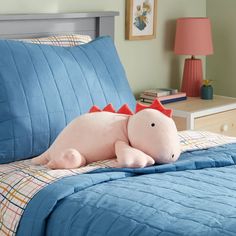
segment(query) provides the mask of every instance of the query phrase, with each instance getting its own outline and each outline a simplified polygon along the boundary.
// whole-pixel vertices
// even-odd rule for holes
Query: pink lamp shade
[[[186,55],[208,55],[213,54],[212,38],[211,33],[211,24],[209,18],[194,18],[190,17],[192,18],[181,18],[177,19],[176,33],[175,40],[175,45],[174,50],[175,54]]]
[[[193,58],[197,55],[208,55],[213,54],[213,49],[211,31],[211,26],[209,18],[190,18],[181,18],[177,19],[176,33],[174,50],[175,54],[184,55],[191,55],[192,58],[186,59],[185,62],[182,83],[181,91],[186,92],[187,96],[196,97],[200,96],[200,90],[202,83],[202,63],[200,59]]]

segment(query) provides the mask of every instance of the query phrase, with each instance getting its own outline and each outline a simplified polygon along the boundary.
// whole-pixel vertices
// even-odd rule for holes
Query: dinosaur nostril
[[[172,154],[172,158],[174,158],[174,156],[176,155]]]

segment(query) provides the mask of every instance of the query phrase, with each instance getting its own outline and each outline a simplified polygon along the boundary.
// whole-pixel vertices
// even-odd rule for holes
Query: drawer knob
[[[228,131],[228,126],[229,125],[225,124],[221,126],[221,131],[225,132]]]

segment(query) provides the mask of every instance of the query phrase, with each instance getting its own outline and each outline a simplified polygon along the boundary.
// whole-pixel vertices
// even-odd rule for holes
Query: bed
[[[91,13],[19,15],[0,15],[0,37],[7,39],[19,39],[76,33],[90,35],[93,41],[76,47],[58,47],[47,45],[35,45],[19,41],[0,41],[0,48],[0,173],[0,235],[34,236],[51,235],[175,235],[236,235],[236,139],[206,132],[185,131],[180,133],[182,152],[180,159],[174,163],[134,169],[124,168],[114,168],[114,161],[110,160],[92,164],[82,168],[70,170],[51,170],[44,167],[32,165],[29,158],[42,153],[53,141],[66,124],[75,117],[88,111],[89,107],[94,104],[102,106],[111,101],[117,109],[125,102],[133,109],[136,101],[133,96],[112,40],[114,36],[114,18],[118,12],[93,12]]]

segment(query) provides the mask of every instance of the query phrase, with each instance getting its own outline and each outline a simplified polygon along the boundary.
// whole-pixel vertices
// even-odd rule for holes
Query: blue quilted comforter
[[[183,153],[179,161],[174,164],[161,165],[142,169],[111,169],[100,170],[94,173],[68,177],[48,186],[36,195],[26,208],[18,230],[18,236],[32,235],[36,236],[47,235],[58,236],[91,235],[120,235],[124,236],[129,235],[211,235],[236,235],[236,143],[213,148],[207,150],[195,151]]]

